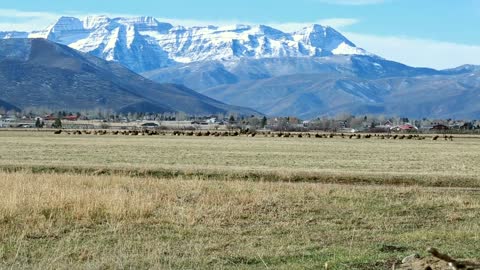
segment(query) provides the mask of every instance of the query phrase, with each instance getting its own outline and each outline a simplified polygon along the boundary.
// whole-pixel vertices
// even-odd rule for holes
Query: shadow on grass
[[[0,171],[11,173],[22,172],[37,174],[51,173],[60,174],[96,175],[112,175],[136,177],[151,177],[161,179],[192,178],[202,180],[232,180],[266,182],[286,182],[340,184],[370,185],[410,186],[433,187],[466,188],[475,189],[480,188],[480,181],[479,177],[467,176],[431,175],[407,175],[385,174],[372,174],[345,172],[334,173],[326,172],[278,172],[270,170],[260,171],[248,171],[207,170],[171,169],[166,168],[154,169],[148,169],[134,168],[122,169],[102,167],[97,168],[85,167],[63,166],[7,166],[0,166]]]

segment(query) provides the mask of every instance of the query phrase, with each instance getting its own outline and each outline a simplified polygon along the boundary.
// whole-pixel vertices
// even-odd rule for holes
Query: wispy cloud
[[[340,5],[365,5],[380,4],[385,2],[385,0],[316,0],[316,1],[329,4]]]
[[[313,24],[318,24],[335,28],[340,30],[344,28],[358,23],[359,20],[352,18],[329,18],[327,19],[323,19],[311,22],[292,22],[280,23],[272,22],[267,24],[273,27],[281,30],[287,32],[292,32]]]
[[[11,9],[0,9],[0,31],[28,31],[41,30],[52,24],[62,16],[72,16],[82,18],[89,15],[105,15],[113,18],[116,17],[131,17],[138,16],[140,15],[128,14],[113,14],[109,13],[95,14],[84,14],[76,12],[58,13],[47,12],[27,11]],[[354,18],[328,18],[310,22],[276,22],[266,21],[261,23],[286,31],[294,31],[302,28],[308,25],[317,24],[327,25],[339,29],[358,23],[359,21]],[[260,24],[257,22],[248,22],[237,20],[199,20],[170,18],[157,18],[159,21],[171,23],[175,25],[190,26],[222,25],[245,24]]]
[[[442,69],[457,67],[466,64],[473,64],[480,65],[480,46],[440,41],[397,36],[379,36],[345,32],[346,37],[352,40],[356,45],[385,58],[416,67],[428,67]]]
[[[320,20],[320,23],[324,25],[329,26],[336,28],[342,28],[356,24],[360,22],[358,19],[352,18],[330,18],[328,19]]]
[[[95,14],[88,14],[77,12],[68,12],[60,14],[60,13],[47,12],[27,11],[12,9],[0,9],[0,31],[25,31],[27,32],[37,30],[42,30],[54,23],[62,16],[70,16],[74,17],[81,18],[88,16],[101,15],[105,15],[111,17],[133,17],[136,15],[128,14],[113,14],[109,13]]]
[[[13,30],[18,31],[29,31],[41,29],[55,21],[59,16],[58,14],[45,12],[35,12],[25,11],[10,9],[0,9],[0,31],[9,31]]]

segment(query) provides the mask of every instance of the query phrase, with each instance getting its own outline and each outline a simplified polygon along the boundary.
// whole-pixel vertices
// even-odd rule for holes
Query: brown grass
[[[479,193],[469,190],[431,189],[367,186],[360,187],[302,183],[287,183],[228,181],[199,181],[195,179],[172,179],[44,174],[18,173],[0,173],[0,268],[72,269],[151,268],[242,269],[260,268],[279,269],[311,268],[318,269],[328,262],[332,269],[382,269],[395,260],[431,245],[439,247],[461,257],[480,257],[476,244],[480,240]]]
[[[476,138],[459,138],[452,141],[430,141],[323,138],[203,137],[72,136],[41,133],[0,132],[0,269],[301,269],[321,269],[327,262],[330,269],[389,269],[394,261],[432,245],[460,258],[480,258],[478,247],[480,239],[480,174],[479,159],[480,145]]]
[[[477,139],[458,139],[454,141],[435,141],[385,140],[371,139],[359,140],[316,138],[273,138],[189,137],[97,136],[89,135],[79,136],[55,135],[48,133],[30,133],[0,132],[0,167],[12,171],[28,168],[33,172],[57,172],[96,173],[155,176],[162,178],[182,176],[200,176],[207,179],[221,179],[239,178],[247,180],[341,183],[391,184],[437,186],[480,187],[479,144]]]

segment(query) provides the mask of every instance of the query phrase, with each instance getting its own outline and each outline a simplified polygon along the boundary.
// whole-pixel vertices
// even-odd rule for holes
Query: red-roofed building
[[[76,121],[78,120],[78,116],[74,115],[67,115],[69,116],[65,116],[63,119],[70,121]]]
[[[393,127],[391,129],[398,132],[403,131],[415,131],[419,129],[415,126],[411,124],[407,124],[409,123]]]
[[[399,126],[401,130],[418,130],[418,128],[413,125],[409,124],[403,124],[405,125],[401,125]]]
[[[58,118],[53,115],[48,115],[43,118],[48,121],[52,121],[57,119]]]

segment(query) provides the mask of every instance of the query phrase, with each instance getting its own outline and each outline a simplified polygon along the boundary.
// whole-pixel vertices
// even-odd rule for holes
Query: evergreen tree
[[[62,123],[60,119],[61,118],[57,118],[52,125],[53,128],[62,128]]]
[[[229,123],[231,124],[235,123],[235,118],[232,114],[229,119]]]
[[[262,119],[261,123],[261,127],[264,128],[265,128],[265,127],[267,124],[267,119],[265,115]]]
[[[37,118],[35,123],[35,127],[38,128],[42,128],[43,126],[43,122],[40,121],[40,118]]]

